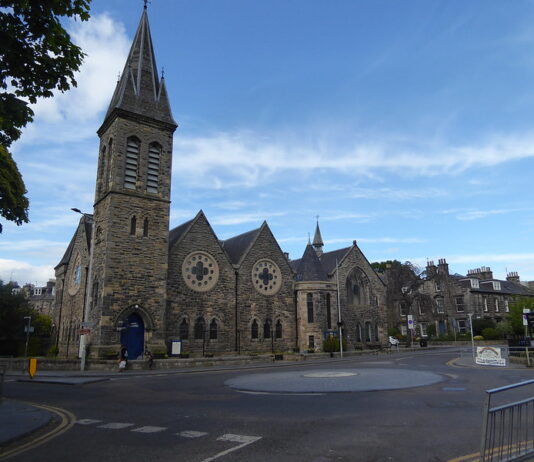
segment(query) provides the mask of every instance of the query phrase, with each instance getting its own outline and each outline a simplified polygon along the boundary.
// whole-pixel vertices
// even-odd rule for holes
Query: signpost
[[[408,327],[409,329],[414,330],[414,326],[413,315],[407,315],[407,319]]]

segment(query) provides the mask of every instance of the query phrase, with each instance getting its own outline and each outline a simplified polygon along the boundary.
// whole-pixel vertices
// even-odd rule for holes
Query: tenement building
[[[172,141],[177,125],[173,118],[163,77],[158,76],[146,9],[145,8],[121,76],[98,134],[100,142],[93,214],[84,214],[62,259],[56,267],[56,297],[55,320],[58,330],[57,342],[62,356],[76,356],[87,344],[91,358],[116,354],[122,344],[128,348],[130,358],[140,357],[146,349],[169,352],[170,341],[179,340],[184,352],[209,354],[231,352],[320,351],[326,335],[337,335],[340,319],[346,340],[351,347],[377,345],[387,341],[385,322],[385,286],[356,244],[348,248],[324,253],[318,225],[313,245],[308,245],[301,260],[291,262],[281,249],[266,222],[256,229],[226,240],[219,239],[202,210],[190,220],[169,231],[172,149]]]
[[[418,290],[418,297],[414,297],[414,304],[406,303],[406,297],[398,297],[397,301],[392,304],[389,321],[390,327],[396,327],[405,335],[407,331],[407,316],[412,315],[417,335],[427,335],[428,326],[435,326],[435,331],[437,335],[460,333],[469,333],[469,318],[470,314],[474,319],[490,319],[497,323],[505,320],[511,304],[515,298],[534,295],[527,285],[522,283],[517,272],[509,272],[505,281],[493,278],[493,273],[489,267],[483,267],[471,270],[464,276],[456,273],[451,275],[445,258],[439,260],[437,265],[432,261],[428,261],[422,282]]]

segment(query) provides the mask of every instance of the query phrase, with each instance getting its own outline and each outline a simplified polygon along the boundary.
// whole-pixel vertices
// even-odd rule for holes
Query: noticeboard
[[[171,355],[180,355],[181,353],[182,341],[180,340],[172,340],[171,343]]]

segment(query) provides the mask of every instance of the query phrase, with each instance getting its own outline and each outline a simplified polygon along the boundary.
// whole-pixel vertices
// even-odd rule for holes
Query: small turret
[[[322,249],[324,245],[321,234],[318,221],[317,219],[315,234],[314,233],[313,245],[318,257],[321,257],[323,253]]]

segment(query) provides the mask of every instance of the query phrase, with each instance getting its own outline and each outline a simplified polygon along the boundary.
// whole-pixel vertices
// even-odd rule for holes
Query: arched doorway
[[[128,352],[128,359],[132,360],[136,359],[143,354],[144,348],[144,338],[145,326],[142,317],[137,313],[131,313],[128,317],[121,333],[121,345],[126,347]]]

